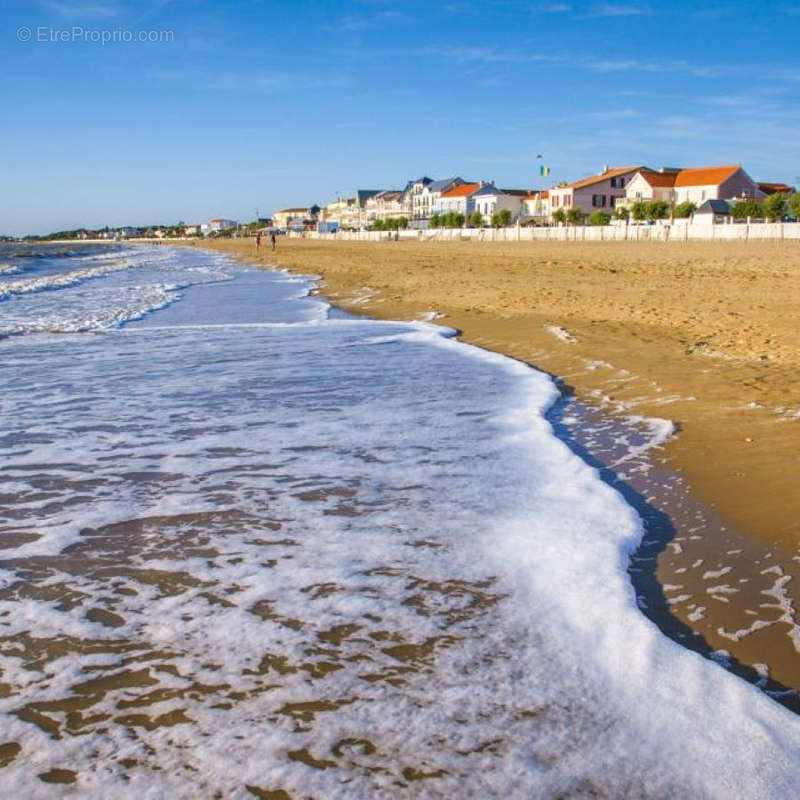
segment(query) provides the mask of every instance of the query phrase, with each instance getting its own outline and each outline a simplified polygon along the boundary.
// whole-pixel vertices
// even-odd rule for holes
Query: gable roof
[[[463,183],[464,181],[459,177],[451,177],[453,178],[435,180],[428,184],[427,189],[431,192],[444,191],[457,182]]]
[[[594,175],[568,184],[564,187],[556,187],[559,188],[567,188],[578,189],[602,182],[611,178],[646,169],[646,167],[639,165],[626,166],[611,168],[600,174]]]
[[[707,213],[722,214],[726,215],[730,213],[730,203],[724,200],[718,199],[709,199],[702,204],[694,213]]]
[[[376,195],[380,193],[381,190],[357,190],[356,195],[356,201],[360,207],[363,207],[367,199]]]
[[[441,197],[444,198],[468,197],[481,188],[481,183],[466,183],[454,187],[442,193]]]
[[[678,173],[674,172],[660,172],[643,169],[638,173],[651,187],[666,188],[670,188],[675,185]]]
[[[741,169],[741,165],[725,165],[725,166],[693,168],[691,169],[684,169],[679,172],[675,181],[675,187],[684,187],[710,185],[719,185],[729,178],[737,171]]]

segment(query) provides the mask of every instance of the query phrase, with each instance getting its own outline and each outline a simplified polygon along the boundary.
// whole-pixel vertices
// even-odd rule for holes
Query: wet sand
[[[692,527],[683,493],[663,499],[666,513],[677,519],[675,540],[659,555],[657,573],[672,614],[716,647],[751,665],[769,664],[771,676],[794,688],[799,685],[796,572],[800,572],[800,496],[796,471],[800,432],[800,248],[796,243],[512,243],[322,242],[281,239],[275,254],[264,244],[257,255],[252,240],[223,240],[202,244],[246,259],[322,276],[321,290],[343,309],[385,319],[431,318],[461,330],[465,341],[519,358],[556,375],[580,399],[613,415],[639,415],[674,420],[679,431],[663,450],[663,467],[679,477],[713,522],[714,537],[703,536],[707,521]]]

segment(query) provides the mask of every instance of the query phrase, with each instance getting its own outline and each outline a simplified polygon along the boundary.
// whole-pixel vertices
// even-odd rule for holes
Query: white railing
[[[332,241],[369,241],[398,240],[504,242],[527,241],[652,241],[770,240],[800,239],[800,223],[763,223],[718,224],[684,223],[649,225],[569,226],[488,228],[482,229],[472,228],[450,229],[402,230],[397,232],[371,231],[340,231],[335,233],[301,232],[291,232],[287,235],[291,238],[321,239]]]

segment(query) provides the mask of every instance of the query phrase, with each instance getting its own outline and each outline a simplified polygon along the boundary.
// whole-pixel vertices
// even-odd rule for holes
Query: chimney
[[[605,164],[603,167],[601,174],[606,174],[609,170],[609,165]]]

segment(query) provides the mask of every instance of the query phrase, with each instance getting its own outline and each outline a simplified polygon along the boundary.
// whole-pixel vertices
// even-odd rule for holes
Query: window
[[[624,188],[626,180],[624,177],[619,177],[618,180],[618,184],[619,188]]]
[[[606,204],[606,195],[592,195],[592,207],[604,207]]]
[[[572,204],[572,196],[567,195],[564,199],[564,205],[567,206],[571,206]]]
[[[610,180],[610,186],[615,189],[618,185],[617,178],[613,176]]]
[[[555,207],[559,207],[560,197],[556,195],[555,194],[552,198],[552,206]]]

